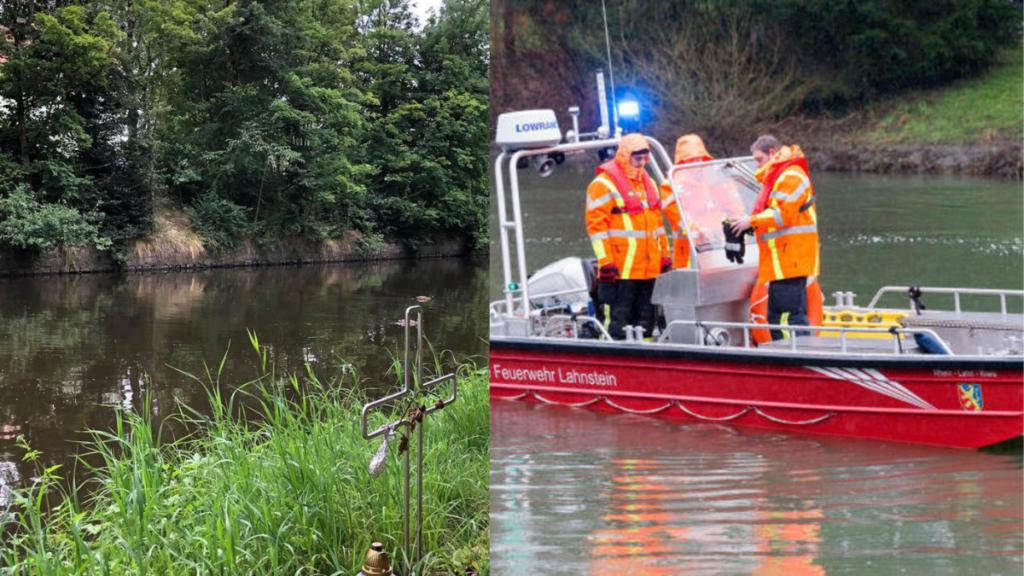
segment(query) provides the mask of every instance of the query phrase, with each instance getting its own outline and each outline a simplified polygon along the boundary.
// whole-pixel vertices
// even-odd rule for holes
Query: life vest
[[[638,194],[634,191],[634,187],[619,164],[613,159],[600,165],[596,172],[599,177],[603,172],[609,176],[619,192],[624,195],[625,207],[630,215],[639,215],[645,210],[661,210],[661,204],[653,181],[645,171],[642,172],[642,180],[646,194]]]

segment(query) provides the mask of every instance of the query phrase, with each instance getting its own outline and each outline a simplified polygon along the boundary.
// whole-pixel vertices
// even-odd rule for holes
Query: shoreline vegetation
[[[213,268],[256,267],[408,259],[463,257],[483,253],[484,248],[464,238],[440,240],[419,246],[414,250],[397,241],[371,236],[352,230],[335,239],[316,239],[297,237],[258,241],[250,238],[240,241],[230,248],[209,247],[193,230],[185,213],[166,202],[157,202],[152,233],[144,238],[128,242],[120,261],[110,252],[87,246],[64,248],[56,247],[43,251],[0,248],[0,277],[70,274],[102,272],[195,271]]]
[[[457,241],[476,249],[487,244],[487,11],[483,0],[447,0],[422,20],[414,15],[411,0],[145,1],[72,0],[64,2],[0,2],[0,253],[13,250],[23,260],[64,251],[72,270],[80,248],[94,249],[119,268],[134,266],[141,248],[156,252],[176,248],[175,238],[161,238],[161,210],[186,223],[191,236],[180,238],[194,252],[241,254],[291,243],[327,246],[352,242],[366,254],[393,248],[413,252],[440,242]]]
[[[174,574],[184,570],[196,574],[353,574],[359,571],[371,541],[383,541],[395,566],[400,566],[402,469],[395,441],[389,449],[384,473],[372,479],[368,465],[380,442],[363,440],[358,421],[363,398],[357,373],[347,372],[338,381],[322,382],[312,372],[280,378],[266,362],[266,351],[253,336],[252,344],[263,360],[263,376],[225,395],[218,386],[219,372],[207,373],[208,413],[181,405],[178,420],[193,432],[174,441],[164,438],[166,425],[155,423],[147,410],[118,413],[114,431],[93,431],[79,461],[89,479],[64,487],[64,471],[40,467],[41,454],[22,442],[25,460],[40,466],[34,484],[15,490],[15,507],[0,511],[0,533],[11,534],[0,547],[0,574]],[[457,367],[460,397],[454,404],[426,418],[424,445],[424,556],[417,573],[442,576],[489,572],[487,371],[465,363]],[[379,415],[370,424],[372,429],[398,416],[398,408],[391,416]]]
[[[641,129],[657,137],[671,152],[676,138],[691,131],[701,135],[715,157],[743,155],[758,134],[769,133],[802,146],[813,170],[988,176],[1021,179],[1024,174],[1024,64],[1019,5],[986,0],[937,11],[927,2],[894,4],[872,1],[855,3],[805,2],[714,1],[691,4],[642,2],[633,9],[608,9],[615,82],[620,97],[631,96],[641,102]],[[580,125],[587,131],[599,124],[593,71],[607,66],[600,5],[521,5],[507,0],[491,1],[491,127],[503,111],[553,108],[563,129],[573,124],[566,111],[573,104],[581,107]]]

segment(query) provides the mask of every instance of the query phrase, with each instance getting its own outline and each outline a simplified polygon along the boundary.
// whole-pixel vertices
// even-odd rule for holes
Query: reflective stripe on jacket
[[[665,183],[661,187],[661,200],[662,210],[669,223],[672,237],[672,260],[674,269],[681,269],[689,267],[690,259],[690,243],[686,227],[683,226],[681,212],[671,188],[669,184]]]
[[[599,167],[598,175],[588,187],[587,194],[586,226],[599,266],[614,264],[619,270],[622,279],[655,279],[660,273],[661,259],[669,256],[667,240],[662,214],[657,207],[652,208],[644,181],[629,180],[623,175],[618,181],[631,188],[620,190],[610,172],[619,168],[612,162]],[[641,207],[638,213],[631,214],[626,204],[634,204]]]
[[[820,259],[816,211],[814,205],[814,193],[802,151],[796,146],[782,148],[757,174],[763,185],[762,195],[767,194],[764,210],[751,216],[751,223],[756,231],[760,254],[759,282],[763,283],[797,277],[818,276],[820,272]]]

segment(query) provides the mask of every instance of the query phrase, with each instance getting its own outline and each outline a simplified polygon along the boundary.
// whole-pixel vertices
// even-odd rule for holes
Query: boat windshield
[[[698,253],[722,248],[724,241],[722,222],[726,219],[736,219],[750,213],[759,191],[759,185],[753,176],[756,166],[752,158],[747,157],[673,166],[670,177],[675,185],[681,204],[689,222],[689,236]],[[756,242],[752,234],[746,237],[747,245]]]

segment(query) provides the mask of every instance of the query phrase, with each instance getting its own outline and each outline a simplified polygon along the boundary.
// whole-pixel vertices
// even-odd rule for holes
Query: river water
[[[790,435],[704,424],[667,423],[652,417],[596,414],[564,407],[493,401],[491,409],[491,491],[492,558],[493,574],[738,574],[783,575],[855,574],[1021,574],[1024,564],[1024,458],[1020,442],[989,451],[965,451],[877,442]],[[1024,286],[1024,199],[1020,182],[938,177],[818,174],[814,174],[822,250],[822,287],[830,304],[832,291],[851,290],[861,306],[883,285],[955,286],[1020,289]],[[568,163],[547,180],[521,170],[527,256],[531,271],[564,256],[592,256],[583,221],[584,190],[593,173],[590,165]],[[500,299],[503,281],[493,200],[489,299]],[[997,303],[964,299],[966,303],[989,308]],[[952,302],[924,298],[937,308]],[[890,304],[906,305],[896,296]]]
[[[307,362],[325,383],[355,369],[368,390],[386,389],[395,384],[395,376],[386,375],[393,357],[401,352],[404,327],[395,324],[420,295],[431,299],[422,304],[426,337],[438,351],[449,350],[459,359],[471,358],[482,366],[486,361],[486,265],[484,261],[447,259],[274,268],[210,270],[193,273],[104,274],[0,280],[0,512],[9,493],[5,486],[21,484],[36,472],[20,462],[23,451],[15,446],[17,435],[23,435],[34,448],[43,452],[44,465],[61,464],[71,471],[85,429],[110,429],[117,409],[140,407],[144,395],[151,396],[151,410],[158,419],[175,412],[178,401],[204,411],[208,403],[202,386],[174,369],[205,377],[204,360],[215,374],[225,351],[228,355],[220,382],[225,391],[258,376],[258,364],[246,330],[256,331],[261,345],[269,346],[279,373],[303,371]]]

